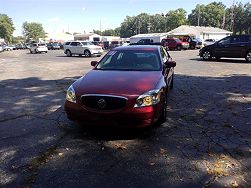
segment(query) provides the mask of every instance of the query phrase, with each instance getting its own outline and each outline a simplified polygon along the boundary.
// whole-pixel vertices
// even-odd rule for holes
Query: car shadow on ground
[[[250,129],[250,103],[251,79],[249,75],[230,75],[226,77],[201,77],[176,74],[175,79],[175,86],[168,96],[168,115],[167,120],[161,127],[144,129],[144,131],[83,128],[67,120],[63,107],[66,89],[77,77],[54,80],[42,80],[36,77],[21,79],[2,80],[0,83],[1,97],[5,99],[0,101],[0,129],[1,146],[0,151],[1,159],[5,162],[0,165],[1,176],[1,186],[33,185],[39,187],[52,187],[57,186],[70,187],[102,187],[105,183],[106,187],[138,187],[146,184],[158,187],[166,187],[171,186],[175,187],[230,186],[235,183],[244,187],[250,186],[250,172],[251,164],[248,160],[250,159],[251,134]]]

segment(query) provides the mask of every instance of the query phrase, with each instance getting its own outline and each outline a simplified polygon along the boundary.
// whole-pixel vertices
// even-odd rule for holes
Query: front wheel
[[[172,78],[170,85],[170,89],[173,89],[174,83],[174,75],[173,73]]]
[[[69,50],[67,50],[66,53],[67,57],[71,57],[72,55],[71,51]]]
[[[207,50],[205,50],[202,55],[203,60],[211,60],[212,58],[211,52]]]
[[[189,47],[193,50],[196,48],[194,47],[196,46],[192,45]]]
[[[162,108],[160,117],[159,118],[156,123],[157,125],[161,125],[162,124],[166,121],[167,109],[167,95],[165,94]]]
[[[181,46],[177,46],[176,49],[176,50],[181,51],[182,47]]]
[[[87,57],[91,57],[91,54],[89,50],[85,50],[84,53],[85,56]]]
[[[246,55],[245,59],[246,59],[247,62],[251,63],[251,51],[249,51]]]

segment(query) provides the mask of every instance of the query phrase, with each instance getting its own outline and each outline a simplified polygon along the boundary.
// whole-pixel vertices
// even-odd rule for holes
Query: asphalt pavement
[[[81,125],[67,120],[63,107],[66,90],[74,81],[92,68],[90,62],[101,58],[94,57],[90,58],[77,56],[73,57],[66,57],[62,50],[50,51],[46,54],[31,54],[25,50],[17,50],[0,53],[0,181],[0,187],[117,187],[244,187],[251,187],[251,64],[241,59],[222,59],[218,61],[202,61],[198,56],[198,50],[176,51],[170,51],[171,55],[176,62],[174,88],[168,95],[168,112],[167,121],[160,126],[137,130],[97,128],[86,128]]]

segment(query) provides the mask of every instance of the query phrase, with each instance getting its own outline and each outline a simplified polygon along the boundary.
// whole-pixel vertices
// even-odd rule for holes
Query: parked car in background
[[[6,45],[2,48],[6,51],[11,51],[16,47],[13,45]]]
[[[218,41],[211,45],[206,46],[201,49],[199,53],[200,57],[204,60],[211,60],[214,56],[214,58],[219,59],[223,57],[232,58],[245,58],[247,62],[251,62],[251,35],[232,35],[234,36],[229,36],[222,39]]]
[[[64,53],[69,57],[73,55],[77,55],[81,56],[83,55],[87,57],[96,56],[100,57],[102,55],[103,51],[102,47],[93,44],[93,43],[86,41],[69,41],[64,44]]]
[[[43,53],[41,52],[47,53],[48,51],[48,49],[45,43],[32,43],[30,49],[30,53],[34,54],[37,53]]]
[[[25,45],[23,44],[16,44],[15,46],[15,50],[21,50],[26,49]]]
[[[58,43],[54,42],[55,43],[47,43],[47,46],[48,50],[59,50],[60,49],[60,45]]]
[[[192,49],[198,49],[202,48],[202,40],[197,38],[193,36],[185,35],[187,36],[183,36],[177,37],[183,42],[188,42],[189,44],[189,48]]]
[[[187,42],[182,42],[180,39],[176,38],[164,38],[163,40],[162,38],[161,44],[162,46],[167,47],[169,48],[167,49],[173,50],[177,50],[188,49],[189,47],[189,43]]]
[[[204,40],[204,44],[203,42],[204,46],[205,46],[213,44],[218,40],[215,39],[208,39]]]
[[[138,46],[125,46],[117,47],[109,51],[99,62],[92,60],[91,65],[95,67],[84,76],[75,81],[67,90],[65,105],[65,111],[69,120],[82,121],[87,125],[98,125],[102,124],[115,127],[131,127],[129,128],[145,127],[156,123],[160,124],[165,122],[167,113],[167,94],[173,86],[174,70],[176,63],[171,58],[167,51],[162,46]]]

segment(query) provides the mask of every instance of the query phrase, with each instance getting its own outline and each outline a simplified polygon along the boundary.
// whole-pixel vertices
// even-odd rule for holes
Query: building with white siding
[[[223,38],[232,34],[232,32],[218,28],[214,27],[195,26],[194,26],[184,25],[181,26],[173,30],[168,32],[169,37],[170,36],[174,36],[189,35],[194,36],[203,40],[208,39],[214,39],[219,40]]]

